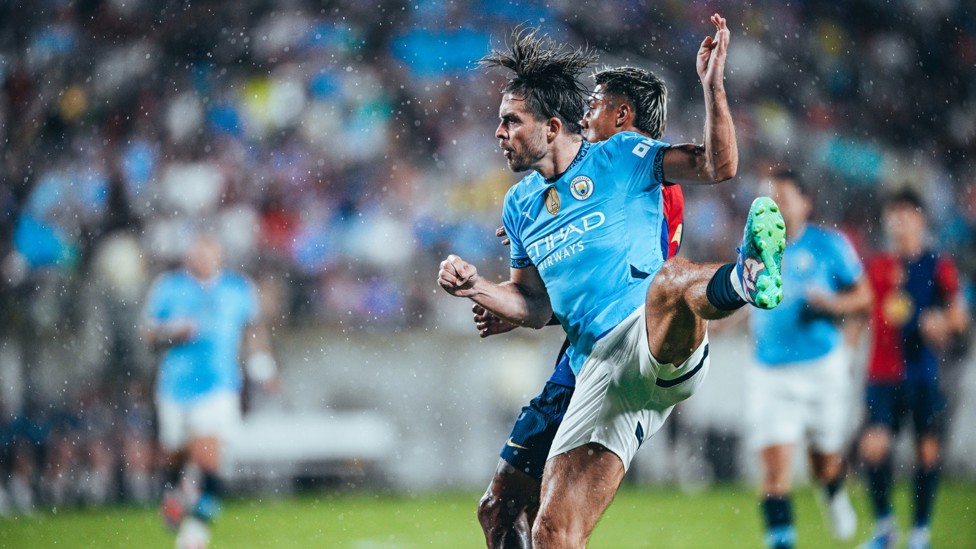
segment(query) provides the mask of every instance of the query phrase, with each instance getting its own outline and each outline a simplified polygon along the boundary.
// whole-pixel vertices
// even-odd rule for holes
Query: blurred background
[[[437,264],[448,253],[458,253],[490,277],[507,277],[507,252],[495,239],[504,191],[519,178],[507,170],[493,135],[502,77],[473,70],[472,62],[521,22],[540,26],[557,40],[600,49],[602,63],[646,67],[664,77],[670,96],[667,142],[701,141],[704,109],[693,58],[715,11],[727,17],[732,33],[726,85],[736,124],[741,161],[737,178],[718,187],[688,190],[682,255],[692,259],[729,260],[741,234],[740,221],[772,165],[785,161],[819,186],[817,219],[846,233],[864,256],[884,245],[878,221],[880,197],[893,188],[913,186],[926,197],[934,242],[952,254],[960,268],[971,310],[976,306],[976,17],[962,0],[688,2],[624,0],[572,2],[240,0],[236,2],[137,0],[0,1],[0,456],[0,484],[8,495],[0,514],[64,505],[155,501],[152,387],[156,361],[139,335],[145,289],[159,272],[177,265],[196,230],[218,231],[230,265],[255,279],[283,379],[277,395],[249,394],[246,436],[228,456],[227,471],[239,489],[259,491],[367,485],[409,492],[455,488],[479,490],[486,485],[518,409],[542,388],[562,336],[557,327],[479,341],[466,304],[435,288]],[[751,359],[749,338],[740,324],[715,335],[712,373],[704,388],[639,455],[631,477],[635,483],[669,482],[695,489],[715,481],[752,481],[756,468],[743,440],[741,373]],[[955,407],[945,462],[951,476],[976,479],[976,432],[966,427],[976,418],[976,368],[966,340],[957,343],[944,366]]]

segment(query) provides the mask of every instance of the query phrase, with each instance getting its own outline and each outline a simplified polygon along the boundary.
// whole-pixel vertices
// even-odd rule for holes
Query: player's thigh
[[[188,424],[189,438],[196,438],[214,439],[220,443],[226,442],[235,436],[241,427],[241,403],[239,393],[231,391],[219,391],[201,397],[191,409],[187,420]]]
[[[809,415],[808,403],[803,399],[803,387],[802,372],[798,372],[794,366],[771,366],[754,363],[747,376],[746,403],[746,415],[749,427],[748,444],[756,451],[769,447],[784,445],[796,445],[802,441]]]
[[[158,438],[161,449],[168,454],[176,453],[185,448],[189,439],[188,418],[190,411],[190,406],[158,395],[156,399],[156,415]]]
[[[570,404],[574,389],[559,384],[548,382],[540,394],[531,400],[529,404],[523,408],[500,452],[500,457],[513,468],[539,482],[542,477],[544,466],[557,431]]]
[[[624,474],[624,464],[617,455],[600,445],[591,443],[558,455],[548,461],[543,479],[540,508],[535,526],[559,532],[571,538],[585,543],[597,522],[611,502],[618,489]]]
[[[504,459],[499,459],[495,472],[482,500],[482,507],[493,507],[506,510],[509,514],[514,515],[524,511],[533,510],[537,507],[540,495],[541,480],[515,468]]]
[[[850,438],[850,417],[853,412],[853,400],[850,388],[853,382],[848,363],[848,355],[843,349],[838,348],[811,364],[807,384],[812,405],[812,409],[808,417],[808,434],[811,447],[820,454],[836,454],[842,452]]]
[[[907,382],[903,385],[906,404],[911,417],[916,438],[921,440],[926,438],[940,440],[946,427],[946,405],[944,396],[937,382],[931,381],[913,383]]]

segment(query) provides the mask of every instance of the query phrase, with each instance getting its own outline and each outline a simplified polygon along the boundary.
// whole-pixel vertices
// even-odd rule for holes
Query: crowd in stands
[[[705,110],[693,59],[714,11],[723,13],[732,29],[727,86],[739,140],[740,174],[721,188],[688,189],[683,254],[693,259],[727,260],[737,244],[741,217],[772,167],[783,158],[819,186],[817,217],[842,228],[863,254],[882,246],[876,224],[880,196],[904,184],[923,191],[939,241],[955,255],[974,302],[976,252],[976,18],[961,1],[741,2],[694,3],[611,0],[596,3],[466,0],[333,0],[164,1],[160,0],[46,0],[0,3],[0,379],[0,488],[0,509],[152,498],[151,360],[139,338],[139,310],[145,289],[156,273],[177,263],[195,230],[216,230],[223,238],[229,264],[255,277],[270,321],[281,329],[310,323],[358,330],[391,331],[433,326],[438,295],[432,291],[438,261],[449,251],[486,267],[488,276],[507,275],[506,253],[495,239],[504,192],[519,176],[508,172],[494,138],[501,77],[476,70],[472,62],[520,23],[539,26],[558,40],[599,49],[604,63],[637,65],[659,73],[669,85],[669,118],[665,141],[701,141]],[[68,340],[81,349],[69,356],[99,373],[87,385],[44,394],[35,373]]]

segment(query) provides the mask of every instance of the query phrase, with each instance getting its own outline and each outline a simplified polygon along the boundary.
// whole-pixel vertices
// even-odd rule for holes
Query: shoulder
[[[517,183],[511,186],[506,192],[505,199],[505,204],[520,202],[535,189],[546,183],[538,173],[534,171],[524,177]]]
[[[250,278],[243,274],[235,271],[224,271],[221,277],[221,284],[226,287],[237,290],[248,291],[252,289],[254,285]]]
[[[167,272],[160,273],[151,284],[151,288],[152,288],[158,291],[162,290],[164,291],[180,287],[186,284],[190,277],[184,271],[165,271]]]
[[[621,154],[625,153],[632,152],[638,156],[645,156],[639,153],[642,150],[646,151],[652,148],[660,148],[670,146],[666,143],[655,140],[638,133],[625,131],[615,134],[605,141],[600,142],[593,144],[594,152],[599,151],[609,155]]]

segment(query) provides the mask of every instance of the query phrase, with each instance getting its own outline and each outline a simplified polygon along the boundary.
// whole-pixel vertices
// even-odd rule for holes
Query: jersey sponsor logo
[[[546,194],[545,201],[545,205],[547,210],[550,214],[555,215],[559,213],[561,202],[557,190],[555,186],[551,186]]]
[[[570,191],[573,197],[578,200],[585,200],[592,196],[594,188],[594,183],[588,176],[580,175],[573,179],[570,184]]]

